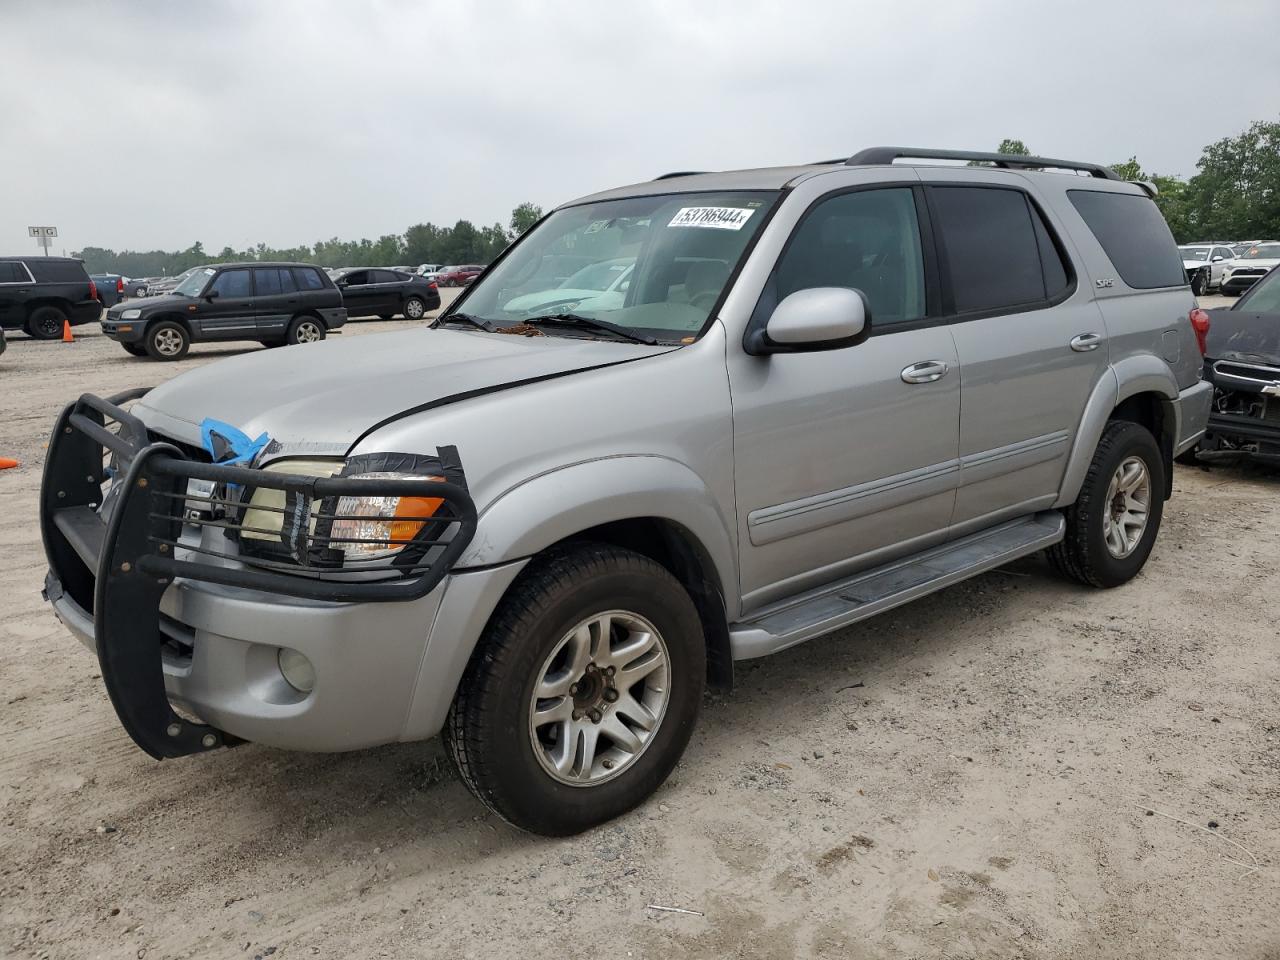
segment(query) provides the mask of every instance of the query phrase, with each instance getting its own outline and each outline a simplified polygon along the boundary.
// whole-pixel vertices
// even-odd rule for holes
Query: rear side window
[[[251,296],[250,273],[249,269],[234,269],[221,272],[215,279],[207,293],[215,293],[224,298],[245,298]]]
[[[382,270],[370,271],[370,283],[387,283],[396,282],[401,279],[401,276],[392,271]]]
[[[297,282],[298,289],[303,290],[315,290],[324,289],[326,285],[324,281],[317,270],[308,268],[294,268],[293,272]]]
[[[254,273],[256,294],[260,296],[277,295],[295,292],[296,288],[291,271],[287,268],[255,268]]]
[[[1153,201],[1145,196],[1095,191],[1070,190],[1068,197],[1100,244],[1123,281],[1131,288],[1140,289],[1185,285],[1187,281],[1179,252],[1167,224]]]
[[[887,188],[836,195],[818,203],[798,226],[777,267],[775,277],[778,303],[796,291],[817,287],[846,287],[861,291],[867,300],[873,325],[919,319],[925,316],[926,302],[921,242],[913,194],[909,188]]]
[[[83,282],[87,284],[89,279],[82,264],[75,261],[51,260],[44,260],[40,258],[34,258],[27,264],[36,282]]]
[[[18,262],[11,262],[0,261],[0,283],[21,283],[30,282],[27,274],[22,264]]]
[[[1020,190],[980,187],[934,187],[930,189],[931,210],[946,259],[956,313],[999,310],[1051,300],[1067,290],[1071,277],[1042,218]]]

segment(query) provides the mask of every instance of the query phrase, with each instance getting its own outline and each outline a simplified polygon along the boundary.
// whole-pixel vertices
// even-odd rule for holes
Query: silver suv
[[[98,655],[105,687],[129,735],[157,759],[253,741],[296,750],[341,751],[444,735],[459,773],[479,799],[512,823],[543,834],[570,834],[629,810],[665,780],[690,739],[705,685],[729,686],[734,662],[782,650],[1039,550],[1065,575],[1095,587],[1118,587],[1138,574],[1155,543],[1174,459],[1205,431],[1211,388],[1200,380],[1207,317],[1195,306],[1175,243],[1147,191],[1096,165],[1027,157],[877,147],[839,161],[786,168],[674,175],[578,199],[544,217],[429,328],[248,355],[190,371],[149,392],[82,398],[65,409],[51,439],[40,510],[50,570],[45,593],[64,624]],[[626,288],[604,295],[564,283],[594,263],[627,262]],[[982,160],[975,166],[901,164],[902,159]]]

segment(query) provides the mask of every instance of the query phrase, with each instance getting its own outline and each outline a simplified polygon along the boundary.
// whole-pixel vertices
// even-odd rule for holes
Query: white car
[[[546,313],[552,307],[557,312],[569,313],[584,307],[599,311],[617,309],[623,306],[635,260],[631,257],[608,260],[586,266],[564,280],[556,287],[519,296],[507,302],[502,309],[512,312],[523,312],[529,315]]]
[[[1210,289],[1221,287],[1223,278],[1235,255],[1229,246],[1220,244],[1196,244],[1179,247],[1188,281],[1196,295],[1202,295]]]
[[[1280,241],[1262,241],[1252,246],[1233,260],[1223,276],[1220,287],[1221,293],[1231,296],[1237,296],[1245,291],[1280,263]]]

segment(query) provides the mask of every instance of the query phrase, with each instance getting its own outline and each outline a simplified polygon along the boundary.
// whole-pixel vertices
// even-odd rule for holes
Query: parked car
[[[1220,288],[1224,272],[1233,261],[1234,253],[1228,245],[1186,245],[1179,248],[1188,282],[1197,296],[1205,294],[1211,289]]]
[[[550,289],[518,296],[506,302],[503,309],[514,316],[522,312],[531,315],[557,311],[577,311],[582,309],[597,311],[621,308],[624,304],[635,260],[634,256],[603,261],[586,266]]]
[[[132,279],[128,277],[123,277],[124,289],[124,295],[128,298],[146,297],[149,278],[140,278]]]
[[[413,274],[381,268],[355,268],[335,276],[334,280],[342,294],[344,304],[350,317],[363,317],[376,316],[386,320],[399,313],[409,320],[421,320],[428,311],[438,309],[441,302],[437,285]]]
[[[196,266],[188,269],[176,277],[164,277],[156,279],[148,284],[147,296],[162,296],[170,294],[180,284],[204,268]]]
[[[1233,243],[1231,245],[1234,255],[1238,256],[1246,251],[1260,241],[1245,241]]]
[[[306,264],[253,262],[212,265],[197,268],[169,294],[111,308],[102,323],[103,331],[135,356],[147,356],[157,360],[178,360],[186,355],[192,342],[251,340],[272,346],[323,341],[329,331],[340,328],[348,317],[338,290],[319,268]]]
[[[89,277],[94,283],[103,307],[109,308],[125,298],[125,285],[124,278],[117,274],[94,274]]]
[[[573,834],[637,806],[670,774],[692,735],[706,683],[729,687],[734,662],[784,650],[1041,549],[1065,576],[1096,587],[1119,587],[1140,572],[1154,545],[1172,485],[1172,460],[1204,435],[1212,387],[1200,379],[1205,320],[1187,286],[1174,240],[1149,194],[1100,165],[1017,156],[873,148],[842,162],[664,178],[582,198],[556,209],[523,235],[431,328],[224,361],[110,400],[85,396],[65,409],[50,438],[40,510],[50,568],[45,591],[63,623],[97,654],[104,683],[127,732],[154,757],[177,757],[247,740],[293,749],[338,751],[445,734],[449,755],[474,795],[510,822],[541,834]],[[637,257],[623,305],[530,317],[503,306],[564,249],[599,261]],[[902,158],[986,161],[991,167],[900,165]],[[100,471],[104,444],[119,466],[110,478]],[[1034,172],[1026,166],[1079,170],[1079,177]],[[803,723],[777,702],[777,723]]]
[[[1280,463],[1280,267],[1274,267],[1232,306],[1209,311],[1211,326],[1207,338],[1204,377],[1214,387],[1213,404],[1206,435],[1185,459],[1207,461],[1244,458]]]
[[[470,283],[482,273],[485,268],[480,265],[453,265],[443,267],[434,279],[439,286],[454,287],[464,286]]]
[[[21,328],[36,339],[52,340],[62,336],[65,321],[75,325],[98,320],[103,309],[95,285],[86,272],[82,261],[70,258],[38,256],[26,257],[0,257],[0,326],[13,329]]]
[[[1224,272],[1221,287],[1221,293],[1230,296],[1240,295],[1280,262],[1280,241],[1264,241],[1250,247],[1235,258]]]
[[[434,264],[424,263],[417,266],[413,272],[420,276],[432,275],[428,279],[435,279],[434,274],[441,269],[442,265],[438,264]]]

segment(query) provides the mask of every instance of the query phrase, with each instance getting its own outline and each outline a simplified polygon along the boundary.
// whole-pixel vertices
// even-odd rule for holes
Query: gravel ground
[[[34,512],[44,441],[58,406],[85,389],[103,393],[158,381],[242,348],[197,346],[182,364],[147,363],[82,327],[74,346],[15,337],[1,361],[0,455],[20,457],[23,467],[0,473],[0,704],[0,957],[205,957],[952,957],[1280,957],[1280,729],[1277,624],[1280,620],[1280,478],[1256,470],[1179,468],[1160,540],[1144,573],[1128,587],[1098,593],[1059,581],[1035,557],[767,660],[741,665],[734,693],[709,699],[689,752],[671,780],[635,814],[577,838],[552,841],[519,834],[485,813],[447,769],[436,742],[337,755],[291,754],[255,746],[156,764],[129,742],[106,700],[95,661],[61,629],[39,597],[44,567]],[[352,323],[344,336],[364,336],[401,323]]]

